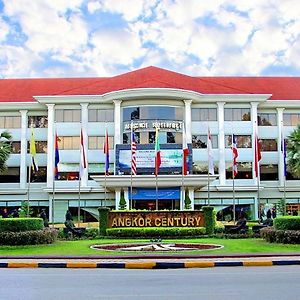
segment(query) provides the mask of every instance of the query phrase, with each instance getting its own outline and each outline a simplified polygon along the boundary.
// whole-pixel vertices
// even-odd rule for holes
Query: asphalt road
[[[8,299],[37,300],[83,299],[87,300],[92,299],[172,299],[200,299],[245,300],[249,299],[253,300],[300,299],[300,266],[273,266],[269,267],[231,267],[200,269],[173,269],[159,270],[95,269],[0,269],[0,300]]]

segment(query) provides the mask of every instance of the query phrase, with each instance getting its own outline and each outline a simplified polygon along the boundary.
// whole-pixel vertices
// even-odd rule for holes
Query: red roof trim
[[[41,96],[76,95],[102,95],[110,92],[129,89],[142,88],[170,88],[194,91],[203,94],[272,94],[271,100],[300,100],[300,77],[194,77],[159,68],[151,66],[145,68],[108,78],[67,78],[23,79],[0,79],[0,102],[35,102],[33,96],[37,95]]]

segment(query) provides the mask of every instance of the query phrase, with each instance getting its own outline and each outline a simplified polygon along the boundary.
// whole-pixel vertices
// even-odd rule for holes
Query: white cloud
[[[37,64],[43,62],[39,56],[35,55],[30,51],[21,47],[11,46],[0,46],[0,61],[4,61],[4,63],[0,65],[0,71],[1,77],[7,78],[12,77],[10,78],[25,77],[35,77],[40,76],[34,71]]]
[[[99,60],[104,62],[107,64],[119,64],[128,65],[132,64],[134,60],[139,58],[144,55],[145,51],[142,47],[139,37],[131,31],[129,29],[117,30],[112,29],[112,30],[99,31],[92,35],[90,42],[95,48],[95,52],[98,53]]]
[[[0,19],[0,29],[1,27],[0,34],[0,42],[5,40],[7,35],[8,35],[9,31],[9,27],[7,23],[1,18]]]

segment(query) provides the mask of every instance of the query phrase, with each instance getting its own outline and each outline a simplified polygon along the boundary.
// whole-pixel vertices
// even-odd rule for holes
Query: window
[[[4,116],[6,117],[1,116],[0,119],[0,128],[10,129],[17,128],[21,128],[21,117],[19,116]]]
[[[249,121],[251,120],[250,113],[250,109],[248,108],[225,108],[224,112],[225,114],[225,121]]]
[[[283,124],[286,126],[296,126],[299,122],[300,124],[300,114],[298,113],[284,113],[283,116]]]
[[[123,133],[123,144],[129,144],[131,143],[131,139],[130,135],[132,134],[128,133]],[[135,137],[137,145],[138,144],[140,143],[140,134],[139,132],[135,132]]]
[[[250,148],[252,147],[251,140],[251,135],[237,135],[235,136],[236,138],[237,148]],[[232,135],[226,135],[225,138],[225,147],[227,148],[231,148],[232,146]]]
[[[88,139],[88,148],[91,150],[99,150],[99,149],[103,151],[103,149],[105,141],[105,136],[89,136]],[[110,136],[108,138],[109,145],[109,149],[114,149],[114,137]]]
[[[8,168],[0,174],[0,183],[19,183],[20,181],[20,168],[18,167],[10,167]]]
[[[203,174],[207,175],[208,173],[208,163],[206,162],[193,162],[193,167],[192,165],[193,170],[193,174]],[[214,161],[214,173],[217,174],[218,174],[218,168],[217,161]]]
[[[183,118],[183,109],[180,107],[157,106],[156,106],[144,106],[140,107],[129,107],[123,108],[123,121],[138,120],[182,120]]]
[[[36,153],[47,153],[47,141],[35,141]],[[30,141],[28,141],[27,146],[27,153],[30,153]]]
[[[192,148],[207,148],[207,135],[192,135]],[[212,135],[212,148],[218,148],[218,136],[216,135]]]
[[[57,122],[80,122],[81,120],[81,110],[77,109],[57,109],[55,112]]]
[[[167,143],[175,143],[175,134],[177,133],[167,132]]]
[[[28,128],[32,128],[30,127],[37,128],[47,128],[48,126],[48,117],[46,116],[29,116],[28,119]]]
[[[21,152],[21,142],[19,141],[13,141],[11,144],[12,150],[12,154],[20,154]]]
[[[278,179],[278,165],[268,164],[270,165],[260,165],[260,180],[263,181],[277,181]]]
[[[261,151],[266,152],[273,151],[277,151],[277,140],[273,139],[260,139]]]
[[[31,172],[30,178],[30,182],[46,182],[47,180],[47,167],[40,167],[39,165],[38,171],[34,172]],[[28,170],[27,168],[27,172],[28,173]],[[27,174],[27,176],[29,175]]]
[[[64,150],[79,150],[80,141],[80,137],[78,136],[64,136],[59,138],[60,139],[59,144],[59,149]]]
[[[252,179],[252,163],[250,162],[238,162],[237,165],[238,172],[235,178],[236,179]],[[232,169],[232,162],[227,162],[226,165],[226,179],[231,179],[233,178]]]
[[[217,109],[215,108],[192,108],[192,121],[217,121]]]
[[[88,118],[89,122],[113,122],[114,120],[114,110],[112,109],[90,109]]]
[[[259,126],[276,126],[277,124],[276,114],[274,113],[258,113],[257,119],[258,125]]]

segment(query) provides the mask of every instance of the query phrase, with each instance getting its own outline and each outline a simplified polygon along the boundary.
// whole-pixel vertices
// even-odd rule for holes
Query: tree
[[[6,165],[6,161],[7,161],[10,155],[12,150],[11,143],[11,139],[12,137],[10,133],[6,131],[5,131],[0,134],[0,173],[4,172],[7,167]]]
[[[122,190],[121,193],[119,204],[119,210],[125,210],[127,205],[126,202],[124,195],[124,193]]]
[[[184,208],[187,210],[190,210],[191,208],[191,202],[188,191],[186,189],[185,194]]]
[[[300,178],[300,123],[299,123],[294,131],[288,136],[287,151],[287,161],[288,169],[292,174],[295,178]]]

